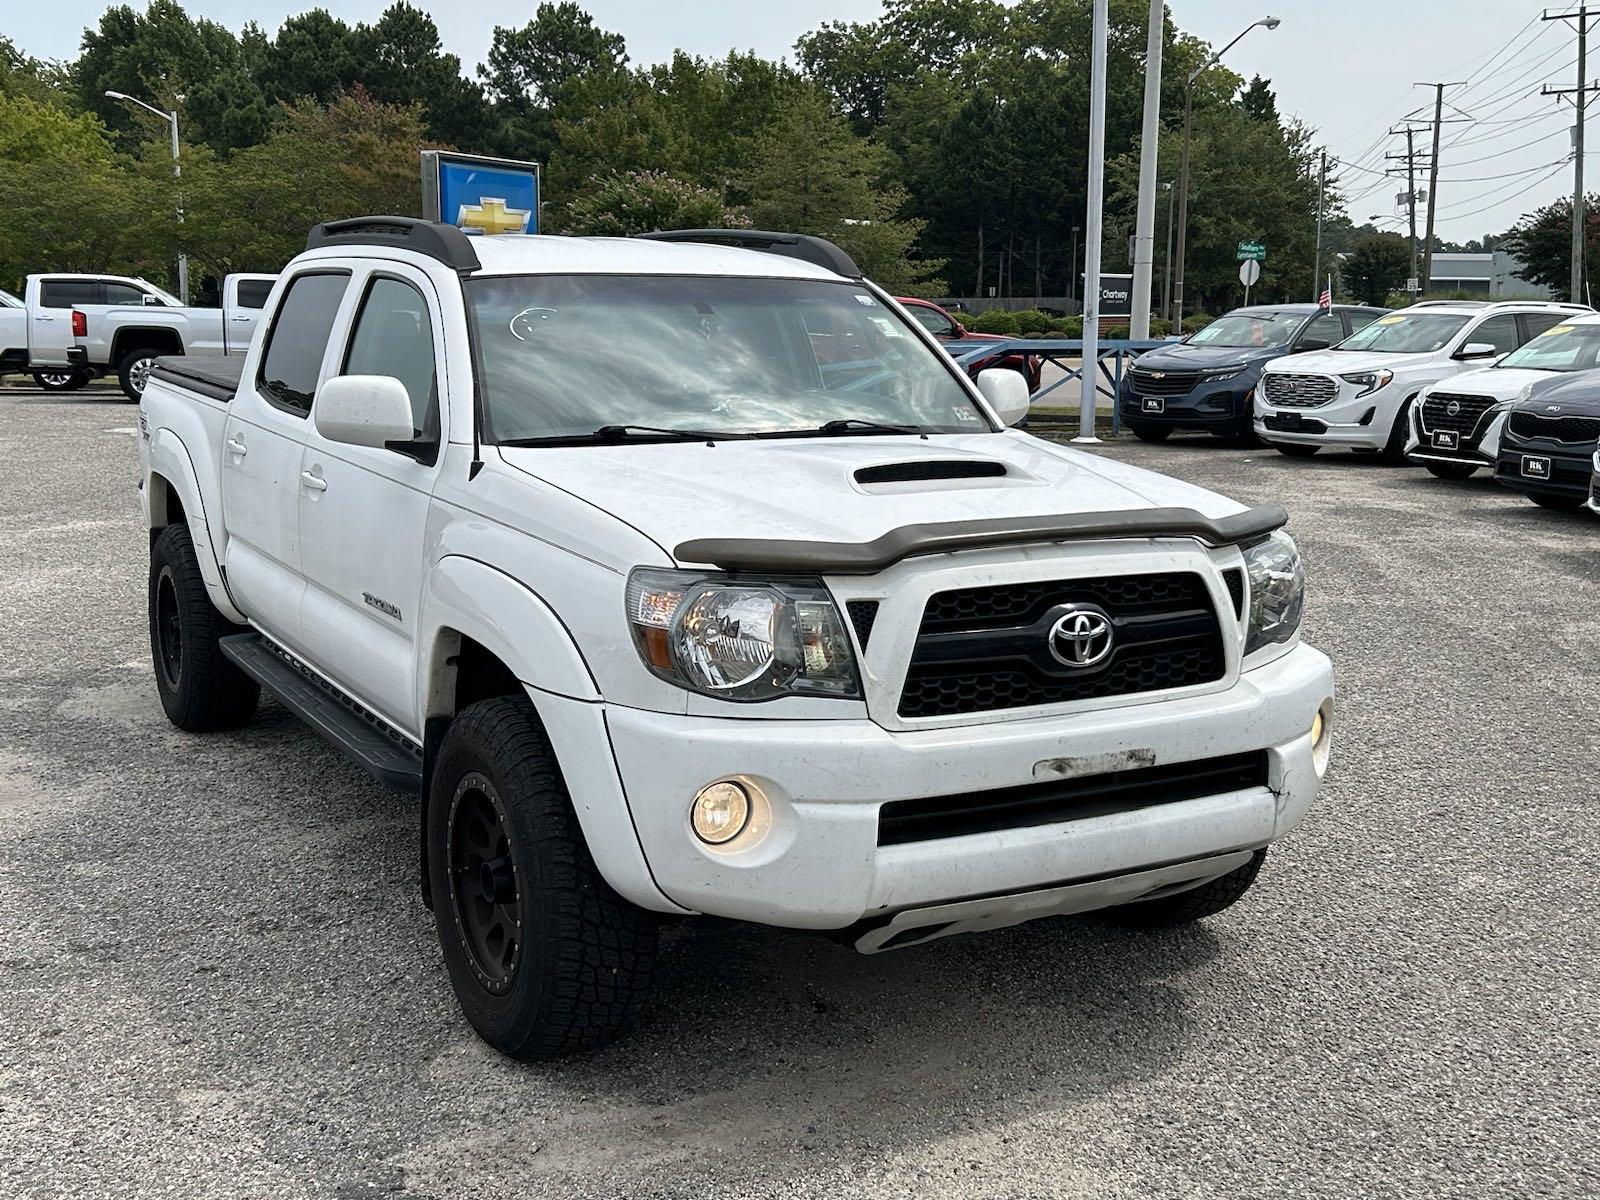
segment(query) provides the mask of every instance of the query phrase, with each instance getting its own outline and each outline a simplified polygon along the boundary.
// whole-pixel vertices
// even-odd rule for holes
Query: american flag
[[[1318,303],[1320,307],[1325,309],[1330,308],[1332,303],[1331,282],[1331,275],[1327,286],[1320,294]]]

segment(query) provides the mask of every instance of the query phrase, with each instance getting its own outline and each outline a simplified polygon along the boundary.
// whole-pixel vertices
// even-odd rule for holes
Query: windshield
[[[466,282],[487,425],[498,442],[587,436],[604,426],[642,426],[730,435],[813,431],[831,420],[913,426],[924,432],[979,432],[990,428],[945,357],[921,341],[906,323],[858,284],[767,278],[597,276],[480,277]]]
[[[19,299],[8,292],[0,290],[0,308],[21,308],[25,306]]]
[[[1571,325],[1561,324],[1549,328],[1495,364],[1495,369],[1516,368],[1563,372],[1587,370],[1595,368],[1600,350],[1600,324]]]
[[[1236,312],[1222,316],[1188,338],[1190,344],[1242,348],[1262,348],[1286,345],[1305,319],[1304,313],[1284,312],[1264,312],[1252,313]]]
[[[1427,353],[1442,349],[1471,318],[1461,315],[1399,312],[1382,317],[1354,333],[1336,346],[1335,350],[1405,353]]]

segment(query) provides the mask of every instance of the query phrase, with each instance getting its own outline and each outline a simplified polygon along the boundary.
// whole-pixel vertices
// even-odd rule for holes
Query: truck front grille
[[[1494,397],[1449,393],[1436,393],[1424,398],[1419,414],[1422,431],[1426,436],[1438,431],[1452,431],[1458,435],[1457,449],[1475,449],[1484,431],[1479,427],[1484,416],[1495,403]]]
[[[1262,383],[1265,399],[1274,406],[1311,408],[1326,404],[1336,398],[1338,391],[1337,383],[1330,376],[1269,371],[1262,376]]]
[[[880,808],[878,845],[894,845],[1073,821],[1266,786],[1269,777],[1266,751],[1256,751],[1209,759],[1147,767],[965,794],[888,802]]]
[[[1204,579],[1192,571],[1012,584],[941,592],[928,600],[901,694],[898,713],[904,718],[928,718],[1094,699],[1204,684],[1222,679],[1226,666],[1220,623]],[[1106,613],[1112,628],[1111,653],[1102,661],[1086,667],[1066,665],[1051,652],[1051,629],[1071,604],[1096,605]]]
[[[1508,421],[1509,430],[1518,437],[1549,439],[1565,444],[1577,445],[1600,442],[1600,417],[1576,416],[1547,416],[1525,411],[1514,411]]]

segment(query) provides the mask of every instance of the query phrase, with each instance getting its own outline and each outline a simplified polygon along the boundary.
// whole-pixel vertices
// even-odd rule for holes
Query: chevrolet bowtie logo
[[[478,205],[463,204],[459,206],[458,224],[465,228],[482,230],[486,234],[526,233],[531,212],[525,209],[508,208],[503,198],[484,196]]]

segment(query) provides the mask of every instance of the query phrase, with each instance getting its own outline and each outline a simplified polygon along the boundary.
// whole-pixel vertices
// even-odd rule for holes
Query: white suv
[[[1501,430],[1511,406],[1532,396],[1545,382],[1557,380],[1564,374],[1594,370],[1600,363],[1600,314],[1592,314],[1555,324],[1491,366],[1459,374],[1423,389],[1410,412],[1406,449],[1409,458],[1442,479],[1466,479],[1485,466],[1492,471],[1498,456]]]
[[[1405,462],[1409,407],[1424,388],[1476,364],[1481,366],[1520,347],[1532,337],[1567,318],[1593,311],[1583,306],[1545,302],[1426,301],[1378,319],[1329,350],[1285,357],[1268,364],[1256,392],[1254,429],[1259,436],[1286,455],[1307,457],[1326,445],[1382,455],[1390,462]]]

